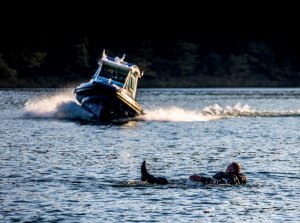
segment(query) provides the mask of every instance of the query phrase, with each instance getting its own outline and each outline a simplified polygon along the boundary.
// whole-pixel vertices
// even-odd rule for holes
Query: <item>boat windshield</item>
[[[121,83],[125,83],[128,73],[128,71],[126,70],[116,68],[107,66],[103,64],[102,67],[101,71],[99,75],[106,78],[114,80]]]

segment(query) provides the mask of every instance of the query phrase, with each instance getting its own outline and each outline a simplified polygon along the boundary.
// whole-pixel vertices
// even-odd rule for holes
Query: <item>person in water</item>
[[[240,164],[236,162],[231,162],[227,167],[225,172],[220,172],[216,173],[213,177],[205,177],[198,175],[195,174],[189,177],[190,181],[200,182],[204,184],[218,185],[219,184],[228,184],[233,185],[246,184],[247,182],[247,177],[243,174],[241,173],[241,169],[242,169]],[[146,167],[146,161],[143,161],[142,165],[141,166],[141,181],[145,181],[152,184],[157,184],[164,185],[169,183],[169,182],[166,178],[162,177],[156,177],[148,173],[148,171]]]

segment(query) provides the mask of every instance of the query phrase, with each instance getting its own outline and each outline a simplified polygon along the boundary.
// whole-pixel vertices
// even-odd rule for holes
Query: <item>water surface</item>
[[[0,222],[205,222],[300,222],[300,165],[299,161],[300,143],[299,127],[300,121],[300,89],[140,89],[138,99],[146,111],[146,115],[127,122],[102,125],[92,122],[90,114],[81,109],[75,100],[71,89],[1,89],[0,116],[1,120],[0,131]],[[245,186],[205,186],[188,182],[188,178],[193,172],[209,176],[224,169],[232,160],[242,163],[244,173],[249,177],[249,184]],[[158,176],[165,176],[174,183],[170,185],[156,186],[145,184],[140,181],[140,165],[145,159],[150,172]]]

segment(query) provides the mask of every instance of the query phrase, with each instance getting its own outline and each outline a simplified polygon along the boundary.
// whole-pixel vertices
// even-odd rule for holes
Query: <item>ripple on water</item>
[[[131,124],[103,125],[96,123],[84,123],[60,117],[44,118],[26,118],[22,117],[24,104],[37,98],[50,99],[50,103],[60,98],[72,101],[72,93],[65,97],[54,90],[40,90],[4,91],[0,107],[0,115],[2,123],[0,127],[0,221],[7,222],[77,222],[127,222],[131,221],[150,222],[274,222],[299,221],[299,202],[300,198],[299,187],[299,118],[297,114],[300,91],[296,89],[230,89],[144,89],[140,95],[140,100],[148,111],[162,110],[187,115],[201,113],[205,108],[217,112],[239,112],[240,116],[231,116],[226,118],[202,121],[182,121],[183,117],[174,121],[174,118],[162,121],[156,120],[134,120]],[[189,183],[188,177],[194,173],[210,176],[225,169],[230,161],[240,161],[250,184],[243,186],[207,186]],[[143,160],[147,161],[149,171],[155,175],[167,177],[173,184],[167,185],[149,185],[140,181],[140,165]],[[66,113],[74,111],[71,103],[71,109],[61,109]],[[254,110],[253,115],[249,115],[249,108]],[[173,105],[178,108],[172,110]]]

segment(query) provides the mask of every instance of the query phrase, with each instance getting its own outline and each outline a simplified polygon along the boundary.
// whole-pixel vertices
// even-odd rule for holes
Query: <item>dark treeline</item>
[[[261,12],[259,18],[257,12],[242,7],[238,10],[227,11],[220,7],[218,12],[214,6],[211,12],[204,14],[205,10],[204,5],[200,8],[195,7],[193,11],[188,6],[180,5],[180,10],[173,11],[166,8],[159,11],[156,7],[136,17],[128,16],[128,10],[116,17],[110,13],[106,15],[97,7],[91,12],[91,6],[85,8],[78,6],[77,11],[59,7],[61,11],[54,5],[53,10],[38,10],[36,15],[33,9],[29,12],[21,8],[15,13],[2,14],[2,21],[8,20],[11,15],[18,15],[20,19],[2,24],[0,39],[0,87],[72,87],[76,84],[89,80],[97,67],[97,60],[100,56],[103,49],[107,49],[110,56],[122,56],[123,52],[127,54],[126,61],[138,64],[145,73],[139,84],[140,87],[300,87],[300,46],[298,42],[300,38],[294,25],[299,19],[290,17],[298,14],[286,12],[284,17],[280,16],[282,12],[281,4],[277,11],[265,10],[260,6]],[[180,11],[187,10],[187,6],[189,14],[180,16]],[[273,16],[267,15],[266,12],[273,12]],[[45,11],[49,12],[45,19]],[[67,10],[73,14],[66,14]]]
[[[97,67],[97,60],[104,48],[108,50],[108,54],[112,56],[122,56],[123,52],[127,54],[126,60],[135,63],[141,67],[145,74],[140,81],[140,86],[145,87],[289,87],[300,86],[300,52],[296,45],[289,41],[271,40],[250,36],[246,36],[242,38],[225,38],[221,40],[211,38],[195,39],[147,40],[129,40],[113,41],[89,36],[71,35],[61,37],[40,35],[28,38],[24,37],[20,42],[12,41],[0,47],[0,87],[61,87],[70,86],[89,79]]]

